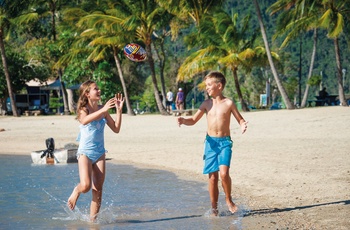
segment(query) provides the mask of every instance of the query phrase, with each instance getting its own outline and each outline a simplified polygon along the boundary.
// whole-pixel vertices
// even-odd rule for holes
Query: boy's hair
[[[224,88],[226,84],[226,79],[224,75],[220,72],[216,71],[212,71],[210,72],[205,76],[204,80],[209,79],[207,78],[214,79],[217,83],[221,83],[223,87]]]

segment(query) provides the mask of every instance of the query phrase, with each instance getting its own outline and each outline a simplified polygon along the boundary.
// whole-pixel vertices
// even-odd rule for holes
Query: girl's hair
[[[79,97],[77,105],[77,115],[76,119],[79,120],[80,114],[81,109],[82,110],[89,114],[88,108],[87,110],[86,106],[88,103],[88,98],[86,97],[86,93],[90,92],[90,85],[96,82],[92,80],[88,80],[86,81],[80,85],[79,90]]]
[[[223,85],[223,89],[225,87],[226,83],[226,79],[224,75],[220,72],[216,71],[213,71],[209,73],[205,76],[204,80],[209,79],[207,78],[214,79],[217,83],[221,83]]]

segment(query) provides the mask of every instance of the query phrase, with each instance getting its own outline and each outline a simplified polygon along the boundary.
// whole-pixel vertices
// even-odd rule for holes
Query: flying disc
[[[131,44],[127,44],[124,48],[124,53],[126,57],[132,61],[139,62],[145,61],[147,57],[145,49],[141,46],[135,43],[129,43]]]

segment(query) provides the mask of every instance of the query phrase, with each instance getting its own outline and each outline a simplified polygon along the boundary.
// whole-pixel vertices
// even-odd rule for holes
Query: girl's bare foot
[[[76,186],[73,190],[72,194],[71,195],[68,200],[67,205],[72,211],[75,207],[75,206],[80,194],[77,190],[77,188]]]

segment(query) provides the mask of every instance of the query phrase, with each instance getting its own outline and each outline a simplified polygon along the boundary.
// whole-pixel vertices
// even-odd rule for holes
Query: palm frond
[[[328,35],[331,38],[337,38],[342,31],[343,31],[344,25],[344,19],[342,14],[338,13],[337,16],[337,20],[333,28],[332,27]]]
[[[332,10],[330,9],[326,10],[325,12],[319,20],[319,25],[324,28],[328,28],[329,27],[332,20],[331,21],[332,17]]]

